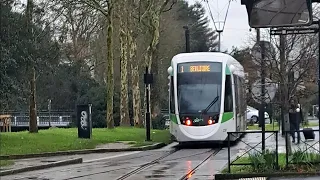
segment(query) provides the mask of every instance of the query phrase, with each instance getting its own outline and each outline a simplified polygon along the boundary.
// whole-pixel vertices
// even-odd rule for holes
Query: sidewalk
[[[316,141],[319,141],[319,132],[314,132],[315,134],[315,139],[313,140],[308,140],[306,141],[302,132],[300,133],[301,139],[301,140],[300,144],[292,143],[292,150],[293,152],[299,150],[305,150],[307,146],[305,143],[306,143],[310,146],[314,147],[316,149],[310,148],[309,148],[308,152],[315,152],[315,149],[319,150],[319,143]],[[258,133],[254,134],[254,133],[251,134],[249,133],[241,140],[253,147],[262,141],[262,134]],[[275,135],[270,135],[273,133],[266,133],[265,135],[266,141],[266,145],[267,149],[273,150],[276,148],[276,144],[275,139],[276,141]],[[286,153],[286,148],[285,137],[282,137],[281,133],[279,131],[278,136],[278,152],[281,153]],[[246,149],[242,149],[243,152],[250,149],[250,148],[247,144],[245,148]],[[261,144],[255,148],[261,150],[262,145]],[[318,127],[312,127],[314,130],[318,129]],[[290,135],[290,137],[290,142],[292,139]],[[252,152],[256,150],[254,150],[249,151]],[[247,131],[250,132],[250,130]],[[244,142],[239,142],[242,143]]]
[[[28,158],[16,159],[8,160],[14,162],[14,165],[0,167],[0,174],[5,173],[16,171],[27,171],[47,168],[49,167],[53,167],[73,164],[94,162],[113,158],[138,153],[144,150],[155,149],[159,148],[163,146],[161,143],[156,143],[152,145],[148,145],[139,147],[134,147],[133,148],[134,144],[128,144],[128,142],[119,142],[115,143],[102,144],[94,148],[99,151],[93,152],[92,150],[82,150],[85,152],[78,154],[71,152],[67,155],[63,152],[68,152],[70,151],[63,151],[60,155],[60,153],[55,154],[55,156],[36,157],[32,156]],[[104,151],[100,151],[101,149]]]
[[[84,163],[92,161],[97,161],[112,158],[123,155],[132,154],[140,152],[141,151],[134,151],[130,152],[119,152],[99,153],[86,154],[76,155],[69,155],[50,157],[31,158],[25,159],[23,159],[11,160],[14,161],[14,165],[1,167],[1,171],[6,170],[14,169],[18,169],[30,166],[33,166],[44,165],[60,161],[62,161],[70,159],[82,158]]]
[[[257,150],[261,152],[262,148],[262,144],[261,143],[262,139],[262,135],[261,133],[248,133],[242,140],[243,142],[240,141],[235,147],[231,148],[231,152],[232,158],[230,158],[235,160],[236,156],[240,156],[244,154],[244,156],[248,156],[248,153],[257,153]],[[301,140],[300,144],[292,143],[292,152],[294,152],[298,150],[303,151],[307,149],[305,148],[310,148],[306,151],[309,152],[318,153],[319,149],[319,132],[315,132],[315,139],[313,140],[308,140],[308,141],[304,143],[305,139],[303,133],[301,133]],[[302,176],[300,177],[277,177],[267,178],[265,179],[272,180],[320,180],[320,176],[312,176],[308,177]],[[266,133],[265,137],[266,139],[265,143],[266,149],[273,150],[277,149],[276,148],[276,140],[275,135],[272,135],[272,133]],[[286,148],[285,137],[281,137],[281,132],[278,132],[278,152],[281,153],[286,153]],[[238,152],[234,155],[232,152],[233,149],[238,149]],[[311,127],[314,129],[318,129],[318,127]],[[256,146],[254,149],[250,150],[250,148]],[[291,141],[292,140],[290,136],[290,143]],[[256,179],[254,178],[247,178],[250,179]],[[305,144],[307,142],[308,146]],[[252,131],[248,130],[248,132]],[[309,147],[312,146],[313,148]],[[265,178],[260,178],[263,179]]]

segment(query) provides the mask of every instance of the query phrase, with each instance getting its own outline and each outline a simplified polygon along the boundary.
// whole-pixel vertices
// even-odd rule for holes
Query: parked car
[[[256,109],[250,106],[247,106],[247,122],[250,123],[250,122],[254,123],[258,123],[259,121],[259,110]],[[271,124],[270,117],[269,119],[269,115],[266,111],[265,113],[265,123],[267,124]]]

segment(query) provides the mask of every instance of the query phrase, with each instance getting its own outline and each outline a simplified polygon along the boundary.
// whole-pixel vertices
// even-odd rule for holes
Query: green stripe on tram
[[[222,121],[221,123],[224,123],[232,119],[234,115],[234,113],[232,112],[225,112],[224,114],[223,112]]]
[[[170,120],[176,124],[178,124],[176,115],[174,114],[170,114]]]
[[[231,75],[231,72],[228,66],[229,65],[226,65],[225,72],[226,75]]]

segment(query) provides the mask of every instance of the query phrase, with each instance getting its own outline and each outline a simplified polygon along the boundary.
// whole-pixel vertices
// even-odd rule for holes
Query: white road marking
[[[100,161],[108,159],[109,159],[125,156],[135,154],[142,152],[143,151],[133,151],[135,152],[131,152],[117,155],[113,156],[111,156],[103,158],[88,160],[82,162],[84,163],[88,163]]]

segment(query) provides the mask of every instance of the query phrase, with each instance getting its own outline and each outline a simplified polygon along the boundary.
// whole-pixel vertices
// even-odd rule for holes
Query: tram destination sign
[[[205,72],[221,72],[221,63],[217,62],[194,62],[192,63],[179,63],[178,66],[178,73],[188,73]]]

